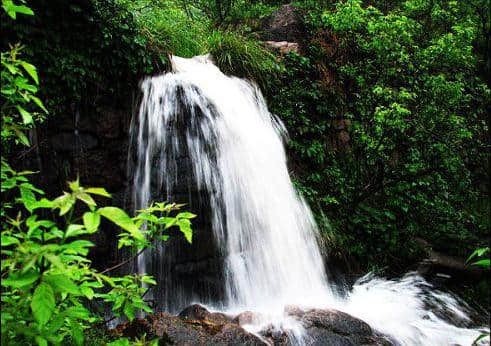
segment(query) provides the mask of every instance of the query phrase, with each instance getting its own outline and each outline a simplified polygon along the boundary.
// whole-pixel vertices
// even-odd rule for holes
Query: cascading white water
[[[224,270],[226,301],[223,305],[229,311],[253,310],[261,313],[266,318],[249,328],[253,331],[260,329],[262,323],[278,322],[284,326],[289,322],[282,317],[285,305],[335,308],[365,320],[375,329],[406,345],[447,345],[451,342],[469,344],[479,335],[479,331],[455,327],[432,314],[425,308],[424,299],[427,294],[420,288],[426,285],[419,277],[411,276],[398,282],[379,279],[366,280],[357,284],[347,297],[338,297],[329,286],[317,236],[318,231],[308,206],[296,192],[289,177],[282,139],[287,134],[283,124],[269,112],[259,89],[253,83],[225,75],[213,64],[207,55],[188,59],[172,57],[173,72],[145,79],[142,84],[143,97],[137,119],[138,127],[133,131],[137,144],[137,161],[133,187],[135,208],[146,207],[155,195],[165,190],[169,199],[180,178],[177,167],[184,151],[190,157],[194,180],[199,189],[206,190],[212,214],[213,234],[219,249],[225,256]],[[465,320],[466,316],[451,297],[443,295],[439,302]],[[139,258],[139,271],[145,272],[148,259]]]

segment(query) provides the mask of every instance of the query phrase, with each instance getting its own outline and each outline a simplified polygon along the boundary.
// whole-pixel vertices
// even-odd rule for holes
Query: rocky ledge
[[[195,304],[186,308],[177,316],[162,312],[148,316],[144,319],[137,319],[130,323],[121,324],[112,331],[117,335],[133,338],[146,334],[147,338],[159,338],[159,345],[294,345],[293,335],[271,325],[265,327],[256,335],[245,330],[242,326],[253,323],[258,316],[249,311],[232,316],[216,312],[211,312],[202,306]],[[377,334],[364,322],[350,315],[336,310],[324,309],[303,309],[293,306],[285,307],[285,314],[300,322],[305,329],[305,336],[304,341],[306,345],[328,345],[339,346],[362,345],[392,345],[393,343],[383,336]]]

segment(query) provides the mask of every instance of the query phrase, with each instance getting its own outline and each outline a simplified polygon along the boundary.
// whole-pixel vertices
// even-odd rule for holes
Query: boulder
[[[298,341],[292,333],[272,324],[265,327],[256,335],[245,330],[240,324],[251,324],[257,316],[252,311],[246,311],[232,318],[222,313],[211,312],[201,305],[195,304],[185,308],[177,317],[163,312],[148,316],[144,319],[136,319],[132,322],[120,325],[113,330],[116,335],[137,338],[145,334],[151,338],[160,338],[159,345],[262,345],[274,345],[278,346],[295,345]],[[348,314],[336,310],[326,309],[304,309],[289,305],[285,310],[285,314],[300,322],[304,329],[303,341],[308,345],[356,346],[354,345],[389,346],[394,344],[385,337],[375,333],[368,324]]]
[[[346,313],[331,309],[304,309],[294,306],[288,306],[284,309],[286,314],[300,321],[305,329],[309,345],[337,345],[342,346],[347,345],[393,345],[388,339],[373,332],[370,326],[366,323]]]
[[[237,324],[231,322],[231,318],[221,313],[213,313],[209,311],[201,305],[196,304],[190,306],[185,309],[177,316],[162,312],[148,316],[144,319],[136,319],[132,322],[119,325],[113,331],[114,335],[136,338],[146,334],[148,339],[159,338],[159,345],[181,345],[185,346],[198,345],[236,345],[263,346],[268,345],[261,338],[245,330]]]
[[[291,52],[299,53],[299,44],[294,42],[280,41],[265,41],[264,43],[274,49],[276,49],[283,55],[288,53]]]
[[[225,324],[230,322],[233,320],[228,316],[219,312],[211,312],[202,306],[198,304],[194,304],[184,309],[178,316],[184,320],[197,321],[201,321],[208,322],[216,324]]]
[[[264,41],[272,41],[303,42],[306,36],[307,31],[304,22],[304,15],[301,9],[290,4],[287,4],[282,6],[269,17],[263,25],[261,29],[261,36]]]

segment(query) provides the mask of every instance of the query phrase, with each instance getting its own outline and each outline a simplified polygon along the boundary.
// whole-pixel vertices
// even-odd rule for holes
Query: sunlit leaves
[[[34,12],[28,7],[24,5],[18,5],[13,2],[15,1],[9,0],[2,0],[2,7],[4,10],[12,19],[16,19],[18,13],[19,14],[30,15],[34,15]]]
[[[129,232],[130,235],[136,240],[140,240],[140,241],[144,240],[144,236],[140,229],[136,226],[132,219],[121,209],[114,207],[106,207],[99,209],[99,213],[106,218],[113,222],[120,227]]]
[[[84,225],[86,229],[89,233],[93,233],[97,231],[100,223],[100,214],[96,212],[88,212],[84,213],[83,218]]]
[[[490,248],[488,247],[482,247],[484,248],[479,248],[474,251],[468,258],[466,262],[472,264],[470,265],[474,265],[489,268],[490,266],[490,260],[489,258],[485,259],[477,260],[479,261],[469,262],[476,257],[481,257],[490,252]]]

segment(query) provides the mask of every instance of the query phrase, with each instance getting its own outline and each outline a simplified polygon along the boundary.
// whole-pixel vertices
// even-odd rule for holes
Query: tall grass
[[[217,65],[224,73],[254,80],[263,85],[268,79],[276,75],[282,69],[274,54],[263,46],[256,40],[242,36],[241,34],[231,31],[222,31],[214,30],[208,38],[208,51],[214,58]]]

